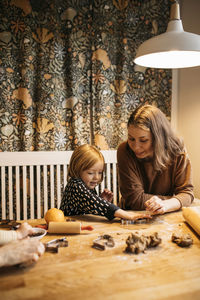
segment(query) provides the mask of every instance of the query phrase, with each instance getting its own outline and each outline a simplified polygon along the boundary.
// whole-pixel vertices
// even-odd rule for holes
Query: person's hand
[[[115,213],[115,217],[118,217],[124,219],[131,220],[135,221],[133,220],[144,219],[150,219],[152,218],[150,214],[148,213],[138,213],[131,211],[127,211],[120,209],[118,209]]]
[[[160,199],[158,196],[154,196],[145,202],[146,210],[150,212],[152,215],[163,214],[167,212],[170,212],[175,211],[181,208],[181,205],[178,199],[176,198],[172,198],[165,200]]]
[[[165,201],[161,199],[157,196],[154,196],[152,197],[148,200],[145,202],[146,210],[150,212],[153,215],[160,214],[164,214],[166,212]]]
[[[131,220],[146,219],[150,219],[152,218],[150,214],[146,213],[147,214],[143,213],[129,212],[125,212],[127,213],[126,218],[127,220]]]
[[[113,193],[109,190],[108,189],[104,189],[104,190],[101,194],[101,198],[103,198],[103,199],[108,201],[111,202],[112,202],[113,197]]]
[[[22,239],[26,237],[34,232],[33,229],[33,227],[26,222],[24,222],[24,224],[23,222],[17,230],[16,229],[17,234],[17,238],[20,239]]]
[[[27,239],[13,241],[5,245],[0,248],[0,267],[5,266],[10,266],[26,262],[34,262],[38,260],[40,256],[44,253],[45,249],[44,245],[37,239],[25,238]]]

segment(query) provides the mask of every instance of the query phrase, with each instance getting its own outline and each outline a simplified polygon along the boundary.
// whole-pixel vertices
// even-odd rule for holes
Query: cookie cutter
[[[125,225],[138,224],[144,224],[148,222],[147,219],[143,218],[135,220],[133,220],[121,219],[121,225]]]
[[[96,239],[93,241],[93,245],[92,247],[98,250],[105,250],[107,246],[108,247],[111,248],[115,246],[115,243],[113,237],[107,234],[100,236]]]
[[[54,253],[58,253],[60,247],[68,247],[68,242],[66,238],[67,237],[63,237],[63,238],[54,239],[44,244],[45,248],[45,251]]]

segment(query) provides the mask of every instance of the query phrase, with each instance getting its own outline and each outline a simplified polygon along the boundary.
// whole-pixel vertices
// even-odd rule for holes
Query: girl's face
[[[128,130],[128,144],[135,154],[137,158],[141,159],[146,158],[152,158],[153,156],[152,136],[151,132],[134,126],[135,125],[129,125]]]
[[[90,168],[81,172],[80,176],[82,180],[86,185],[89,189],[93,189],[101,182],[104,168],[104,165],[102,161],[100,161],[96,163]]]

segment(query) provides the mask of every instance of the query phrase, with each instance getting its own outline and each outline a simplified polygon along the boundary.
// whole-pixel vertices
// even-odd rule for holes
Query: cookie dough
[[[193,240],[190,234],[189,234],[173,233],[172,236],[171,240],[179,246],[182,247],[189,247],[192,243],[193,245]]]
[[[131,253],[137,254],[143,252],[148,248],[154,247],[158,246],[161,242],[162,241],[157,232],[154,233],[149,235],[145,235],[141,234],[141,236],[138,232],[134,232],[136,233],[132,233],[127,239],[126,242],[127,246],[125,250],[126,252]]]

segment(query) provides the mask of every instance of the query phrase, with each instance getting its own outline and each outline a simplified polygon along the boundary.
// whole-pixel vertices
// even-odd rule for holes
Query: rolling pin
[[[182,210],[182,214],[186,221],[194,230],[195,231],[200,235],[200,206],[195,206],[197,207],[183,207]]]
[[[51,233],[63,233],[76,234],[80,234],[81,232],[81,230],[93,230],[93,227],[91,226],[82,226],[80,222],[49,222],[48,228],[48,232]]]

